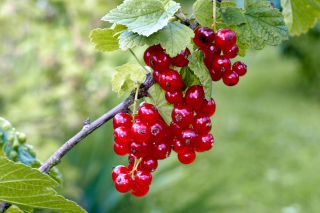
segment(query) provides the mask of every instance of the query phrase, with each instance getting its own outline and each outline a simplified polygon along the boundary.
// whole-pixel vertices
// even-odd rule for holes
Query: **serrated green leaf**
[[[283,9],[282,14],[283,12],[284,19],[289,29],[290,34],[293,35],[298,35],[306,32],[316,24],[320,17],[320,1],[318,0],[281,0],[281,4]]]
[[[196,19],[199,23],[200,25],[210,27],[213,23],[213,4],[212,0],[197,0],[193,5],[193,12]]]
[[[148,37],[143,36],[136,33],[131,32],[127,30],[126,29],[119,37],[119,44],[121,49],[123,50],[127,50],[130,48],[136,47],[139,46],[143,46],[147,44]]]
[[[246,23],[246,19],[243,13],[242,9],[234,7],[226,7],[226,5],[222,4],[221,7],[221,16],[225,24],[230,25],[238,25]]]
[[[126,0],[116,8],[112,10],[106,15],[102,19],[102,20],[127,26],[129,31],[137,33],[140,35],[149,36],[154,33],[166,26],[168,24],[169,20],[177,11],[180,7],[180,4],[170,0],[147,0],[149,1],[141,0]]]
[[[4,212],[7,213],[23,213],[23,211],[18,207],[14,205],[12,205]]]
[[[222,18],[232,16],[237,17],[242,21],[236,21],[224,20],[223,28],[226,24],[230,28],[236,31],[237,36],[238,36],[237,40],[238,45],[243,48],[248,47],[255,49],[261,49],[267,45],[278,45],[284,40],[288,39],[288,31],[287,27],[284,22],[283,17],[280,11],[275,8],[273,8],[268,0],[245,0],[245,6],[243,10],[238,8],[228,9],[222,3],[221,8],[221,12],[228,13],[236,13],[234,14],[222,14]]]
[[[49,209],[61,212],[76,213],[87,212],[75,203],[66,199],[58,194],[57,196],[57,192],[52,188],[58,186],[58,183],[52,179],[49,175],[44,174],[37,170],[20,163],[15,163],[5,158],[0,158],[0,201],[11,203],[15,205],[19,205],[26,206],[34,208],[38,208]]]
[[[208,100],[211,98],[212,88],[212,80],[208,70],[205,65],[203,61],[203,55],[200,51],[196,51],[190,55],[189,58],[189,67],[198,78],[201,84],[204,88],[205,93],[206,97]]]
[[[118,40],[119,34],[119,32],[123,31],[126,28],[122,25],[117,25],[112,28],[104,29],[102,29],[98,28],[91,31],[90,36],[90,41],[95,44],[95,49],[99,50],[100,51],[111,51],[118,50],[119,48]]]
[[[200,83],[199,79],[198,78],[189,67],[183,67],[180,72],[180,74],[185,84],[189,87],[193,85],[199,85]]]
[[[168,103],[165,98],[165,92],[158,84],[154,84],[148,91],[149,95],[149,97],[147,97],[146,96],[145,101],[154,105],[158,110],[160,114],[164,120],[167,124],[169,126],[172,120],[171,115],[173,109],[173,105],[169,104]]]
[[[116,72],[114,75],[112,79],[112,90],[120,95],[124,94],[125,93],[130,92],[144,82],[146,78],[146,72],[140,65],[136,64],[130,64],[128,63],[123,65],[115,68]]]

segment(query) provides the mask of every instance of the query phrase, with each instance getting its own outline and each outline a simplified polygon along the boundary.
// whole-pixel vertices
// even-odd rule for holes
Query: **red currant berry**
[[[122,156],[128,154],[130,150],[129,151],[129,146],[127,145],[121,145],[117,143],[114,143],[114,144],[113,148],[115,153],[120,156]]]
[[[131,127],[132,123],[132,116],[130,114],[123,112],[119,112],[121,113],[116,114],[113,119],[113,128],[116,129],[118,127],[123,126],[127,127]]]
[[[210,44],[209,46],[203,49],[205,57],[207,57],[211,59],[213,59],[215,57],[220,56],[221,52],[221,48],[220,50],[215,44]]]
[[[150,172],[143,171],[138,171],[135,175],[134,177],[134,181],[138,186],[145,187],[150,185],[152,180],[152,176]]]
[[[175,106],[172,112],[172,119],[174,123],[175,123],[182,128],[187,127],[191,124],[193,123],[194,119],[194,113],[191,107],[187,105],[177,105],[179,106]]]
[[[231,69],[231,63],[229,59],[227,57],[223,56],[218,56],[220,57],[216,57],[213,61],[212,67],[215,72],[223,72],[227,71]]]
[[[136,122],[132,125],[131,130],[131,135],[134,141],[139,142],[147,141],[150,137],[150,128],[146,123],[140,122]]]
[[[135,162],[137,158],[136,155],[135,155],[131,152],[128,156],[128,163],[130,164],[134,164],[134,162]]]
[[[236,72],[239,76],[244,76],[246,74],[247,70],[247,65],[244,63],[240,61],[238,61],[234,63],[232,67],[232,70]]]
[[[227,49],[236,44],[236,36],[235,32],[230,29],[219,29],[215,36],[215,42],[218,47],[223,50]]]
[[[212,147],[214,142],[214,138],[213,138],[212,134],[204,134],[199,136],[199,141],[198,139],[195,145],[195,150],[198,152],[202,152],[210,150]]]
[[[152,46],[146,49],[144,53],[144,59],[145,63],[149,66],[151,66],[150,60],[153,55],[157,52],[162,52],[164,51],[162,47],[159,45],[155,45],[153,46]]]
[[[178,55],[173,58],[172,59],[171,61],[173,65],[179,67],[183,67],[187,66],[189,62],[188,57],[190,55],[190,51],[187,47],[185,50],[181,51],[182,52],[178,54]]]
[[[214,68],[210,68],[209,70],[209,74],[210,74],[212,80],[215,81],[219,81],[222,77],[223,74],[222,71],[213,69]]]
[[[205,104],[205,95],[203,87],[199,85],[193,85],[195,86],[191,86],[186,92],[185,97],[186,104],[190,106],[194,109],[198,109],[202,107],[202,104]]]
[[[202,133],[206,133],[210,132],[210,131],[212,127],[211,121],[209,117],[207,116],[197,116],[195,119],[195,121],[193,125],[193,127],[196,132],[201,134]]]
[[[224,84],[228,86],[232,86],[236,85],[239,81],[239,75],[234,71],[230,70],[230,71],[225,72],[223,76],[223,80]]]
[[[206,101],[205,105],[203,105],[202,109],[197,111],[197,115],[204,115],[210,117],[214,114],[216,110],[216,106],[215,102],[213,98],[212,98],[208,101]]]
[[[173,134],[178,135],[176,134],[181,134],[179,133],[183,130],[182,129],[177,123],[173,122],[170,123],[170,128],[173,133]]]
[[[116,188],[118,192],[123,193],[129,192],[131,190],[132,186],[132,182],[131,178],[129,174],[119,174],[115,180],[114,182],[115,186],[115,188]]]
[[[155,171],[158,165],[157,159],[153,157],[148,156],[143,158],[140,165],[141,165],[142,170],[149,172],[151,172]]]
[[[186,145],[182,140],[183,139],[177,138],[176,137],[173,141],[173,149],[176,153],[180,153],[185,151],[186,149],[190,149],[191,147]]]
[[[114,131],[113,136],[114,134],[114,139],[115,143],[118,143],[120,145],[126,145],[131,141],[130,130],[128,127],[121,126],[117,128]]]
[[[167,91],[166,90],[165,97],[168,103],[173,104],[181,104],[183,101],[183,95],[181,90],[176,90],[178,91],[169,92],[171,91]]]
[[[147,103],[143,103],[139,106],[138,113],[138,114],[143,122],[150,122],[148,123],[156,122],[160,117],[160,115],[158,111],[155,107],[154,105]]]
[[[214,41],[215,37],[214,31],[211,29],[207,27],[200,27],[195,30],[195,36],[193,40],[195,44],[199,47],[203,47],[207,46]]]
[[[112,171],[112,180],[115,181],[118,175],[123,174],[128,174],[129,172],[128,168],[122,165],[121,165],[114,167],[114,169]]]
[[[191,150],[186,150],[186,151],[179,153],[178,154],[178,159],[181,163],[185,164],[189,164],[191,163],[195,160],[196,156],[195,152]]]
[[[193,147],[196,142],[196,141],[198,138],[198,134],[192,129],[186,129],[182,131],[180,136],[181,140],[181,142],[187,146],[192,147]]]
[[[154,70],[153,73],[153,77],[156,82],[159,82],[160,81],[161,73],[160,71],[156,70]]]
[[[130,153],[134,154],[134,156],[140,157],[142,154],[142,143],[134,142],[133,141],[130,145]]]
[[[160,142],[154,142],[153,145],[152,150],[153,156],[157,158],[158,159],[163,159],[167,158],[170,154],[171,152],[171,148],[168,144],[163,141],[158,141]]]
[[[208,70],[210,70],[212,66],[213,62],[213,59],[215,58],[210,57],[205,54],[204,55],[204,63]]]
[[[150,128],[151,136],[155,139],[159,140],[166,136],[166,127],[167,127],[165,123],[161,120],[159,120],[157,121],[151,125],[150,124]]]
[[[161,70],[169,68],[170,64],[171,64],[171,60],[169,56],[163,51],[161,52],[155,52],[150,58],[150,63],[152,68],[155,69]]]
[[[137,197],[141,197],[146,195],[147,194],[149,190],[149,186],[145,187],[140,187],[136,184],[134,184],[133,183],[132,190],[131,194]]]
[[[165,91],[169,91],[173,92],[174,91],[180,90],[183,83],[182,79],[179,73],[175,70],[170,69],[166,69],[164,70],[163,70],[160,76],[159,83],[159,84]]]
[[[237,45],[234,45],[229,48],[224,50],[224,56],[225,56],[231,59],[236,57],[238,54],[239,49],[238,49]]]

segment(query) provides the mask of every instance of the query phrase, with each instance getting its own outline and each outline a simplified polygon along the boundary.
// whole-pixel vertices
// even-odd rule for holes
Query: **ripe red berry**
[[[205,57],[209,57],[207,58],[213,59],[215,57],[219,56],[221,53],[221,49],[220,49],[214,44],[210,44],[209,46],[203,49]]]
[[[159,82],[158,82],[161,87],[166,91],[171,91],[171,92],[175,91],[180,90],[183,83],[182,79],[179,73],[175,70],[170,69],[167,69],[163,70],[160,76]]]
[[[147,156],[143,158],[141,162],[141,166],[142,170],[149,172],[151,172],[155,171],[158,165],[157,159],[156,159],[153,157]]]
[[[177,153],[180,153],[186,150],[187,149],[191,149],[193,148],[185,144],[185,142],[183,142],[183,140],[179,137],[180,138],[176,137],[178,138],[174,138],[172,146],[173,146],[173,150]]]
[[[137,171],[137,172],[134,177],[134,180],[135,184],[136,184],[141,187],[146,187],[150,185],[152,180],[152,176],[150,172],[142,171]]]
[[[154,105],[147,103],[143,103],[139,106],[138,113],[138,114],[143,122],[150,122],[148,123],[156,122],[160,117],[160,115],[158,111],[155,107]]]
[[[207,116],[197,116],[195,119],[195,121],[193,125],[194,130],[198,133],[206,133],[210,132],[210,131],[212,127],[211,121],[209,117]]]
[[[205,102],[205,95],[203,87],[199,85],[193,85],[186,91],[185,98],[186,104],[190,106],[194,109],[198,109],[202,107],[202,103],[203,105]]]
[[[239,76],[244,76],[246,74],[247,70],[247,65],[244,63],[240,61],[238,61],[234,63],[232,67],[232,70],[236,72]]]
[[[220,57],[216,57],[213,61],[212,68],[213,68],[215,72],[223,72],[227,71],[231,69],[231,63],[229,59],[230,58],[228,58],[224,56],[218,56]]]
[[[154,69],[156,69],[161,70],[166,69],[170,66],[171,62],[171,60],[169,56],[163,51],[156,51],[150,58],[150,66]]]
[[[235,45],[231,46],[232,47],[226,49],[223,51],[224,55],[225,56],[231,59],[236,57],[238,54],[239,49],[238,49],[237,45]]]
[[[149,186],[145,187],[140,187],[136,184],[134,184],[133,183],[132,190],[131,194],[137,197],[141,197],[146,195],[147,194],[149,190]]]
[[[239,81],[239,76],[235,71],[229,70],[230,71],[226,71],[223,76],[223,80],[224,84],[228,86],[232,86],[236,85]]]
[[[218,30],[215,36],[215,42],[218,47],[223,50],[227,49],[236,44],[236,36],[235,32],[230,29],[227,29],[226,28]]]
[[[209,74],[210,74],[212,80],[215,81],[219,81],[222,77],[223,74],[221,70],[215,70],[212,66],[209,70]]]
[[[128,174],[129,172],[128,168],[122,165],[119,165],[115,167],[114,168],[112,171],[112,180],[115,181],[118,175],[123,174]]]
[[[113,119],[113,128],[116,129],[118,127],[123,126],[127,127],[131,127],[132,123],[132,116],[130,114],[123,112],[119,112],[121,113],[116,114]]]
[[[208,101],[206,101],[205,106],[204,104],[201,110],[197,110],[197,115],[204,115],[210,117],[214,114],[216,110],[216,106],[215,102],[213,98],[212,98]]]
[[[119,174],[115,180],[114,182],[115,186],[115,188],[116,188],[118,192],[123,193],[129,192],[130,191],[132,186],[132,182],[131,178],[129,174]]]
[[[114,131],[113,136],[114,134],[114,139],[115,143],[118,143],[120,145],[127,145],[131,140],[130,129],[127,127],[121,126],[117,128]]]
[[[178,153],[178,159],[181,163],[185,164],[189,164],[193,162],[195,160],[196,156],[195,152],[191,150],[185,150],[184,152]]]
[[[195,30],[195,36],[193,40],[195,44],[199,47],[203,47],[207,46],[214,41],[215,37],[214,31],[211,29],[207,27],[200,27]]]
[[[153,72],[153,77],[156,82],[159,82],[160,80],[161,75],[161,71],[155,70]]]
[[[170,154],[171,153],[171,149],[170,145],[167,144],[167,143],[163,141],[158,141],[160,142],[154,142],[152,147],[152,152],[154,157],[158,159],[163,159],[167,158]]]
[[[139,142],[147,141],[150,137],[150,128],[146,123],[142,122],[136,122],[132,125],[131,130],[131,135],[134,141]]]
[[[178,91],[169,92],[171,91],[167,91],[166,90],[165,97],[168,103],[173,104],[181,104],[183,101],[183,95],[181,90],[176,90]]]
[[[166,136],[166,132],[167,128],[166,124],[161,120],[157,120],[157,121],[151,124],[150,127],[151,137],[155,139],[159,140]]]
[[[209,55],[204,54],[204,63],[208,70],[210,70],[212,66],[213,62],[213,60],[214,58],[207,56]]]
[[[171,63],[175,66],[179,67],[183,67],[187,66],[189,62],[188,57],[190,55],[190,51],[187,47],[185,50],[181,51],[182,52],[178,54],[178,55],[173,58],[172,57]]]
[[[172,134],[176,134],[176,135],[180,133],[182,130],[182,129],[177,123],[173,122],[171,122],[170,125],[170,130],[174,133]]]
[[[186,129],[182,131],[180,135],[181,141],[183,144],[184,145],[185,145],[192,148],[196,142],[196,141],[198,138],[198,134],[192,129]]]
[[[199,141],[198,139],[195,145],[195,150],[198,152],[202,152],[210,150],[212,147],[214,142],[214,138],[213,138],[212,134],[204,134],[199,136]]]
[[[144,53],[144,59],[145,63],[149,66],[151,66],[150,60],[153,55],[157,52],[162,52],[164,51],[162,47],[159,45],[153,45],[155,46],[151,46],[146,49]]]
[[[175,106],[172,112],[172,119],[174,123],[175,123],[182,128],[186,127],[193,123],[194,119],[194,113],[191,107],[187,105],[177,105],[179,106]]]
[[[121,145],[117,143],[114,143],[114,144],[113,148],[115,153],[120,156],[122,156],[128,154],[130,150],[129,151],[129,146],[127,145]]]

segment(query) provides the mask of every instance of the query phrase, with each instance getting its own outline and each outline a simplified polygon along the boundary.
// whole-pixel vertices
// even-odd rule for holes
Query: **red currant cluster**
[[[165,122],[156,108],[156,107],[148,103],[143,103],[139,106],[137,115],[132,115],[122,112],[116,115],[113,120],[114,134],[114,149],[115,153],[122,156],[128,154],[128,159],[129,163],[127,167],[122,165],[115,167],[112,173],[112,178],[117,190],[122,193],[130,192],[137,197],[143,196],[147,194],[152,180],[152,176],[151,172],[155,171],[158,165],[158,160],[162,160],[168,157],[173,149],[176,153],[180,162],[184,164],[190,164],[196,159],[196,152],[205,152],[212,148],[214,141],[214,136],[210,133],[212,126],[210,117],[214,115],[216,108],[215,101],[211,98],[206,101],[204,89],[201,85],[193,85],[188,88],[177,70],[171,67],[184,67],[188,65],[190,52],[188,47],[175,57],[171,58],[159,44],[148,48],[144,54],[144,62],[153,69],[153,78],[165,92],[165,97],[168,103],[174,106],[171,113],[172,121],[169,127]],[[239,77],[246,73],[246,65],[241,62],[235,62],[231,68],[231,64],[230,59],[235,57],[238,53],[238,48],[236,45],[236,35],[232,30],[226,29],[221,29],[216,34],[210,29],[205,27],[201,27],[195,30],[194,42],[204,54],[204,62],[208,69],[214,82],[222,78],[225,84],[231,86],[238,83]],[[220,55],[222,49],[223,55]]]
[[[230,29],[219,29],[216,34],[212,29],[205,27],[200,27],[195,30],[195,36],[193,40],[194,42],[200,49],[204,54],[204,62],[209,71],[210,74],[213,81],[218,81],[222,78],[225,85],[232,86],[236,85],[239,81],[239,76],[242,76],[246,74],[247,68],[246,64],[240,61],[235,62],[231,67],[231,59],[235,58],[238,54],[238,48],[236,44],[236,36],[235,32]]]

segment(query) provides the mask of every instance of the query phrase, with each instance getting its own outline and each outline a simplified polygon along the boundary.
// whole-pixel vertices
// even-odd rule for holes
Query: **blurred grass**
[[[170,159],[160,165],[153,182],[150,195],[141,199],[126,197],[114,212],[182,212],[281,212],[285,213],[298,212],[320,212],[320,194],[319,190],[320,174],[318,170],[320,162],[320,110],[319,103],[304,95],[296,89],[297,74],[295,70],[296,65],[294,61],[286,60],[279,56],[277,49],[269,48],[263,51],[249,53],[245,60],[248,64],[249,70],[247,75],[240,80],[239,86],[232,88],[228,88],[219,83],[214,86],[214,96],[217,103],[217,111],[213,120],[213,127],[216,143],[213,151],[203,154],[199,154],[195,163],[187,166],[178,163],[175,154],[171,155]]]

